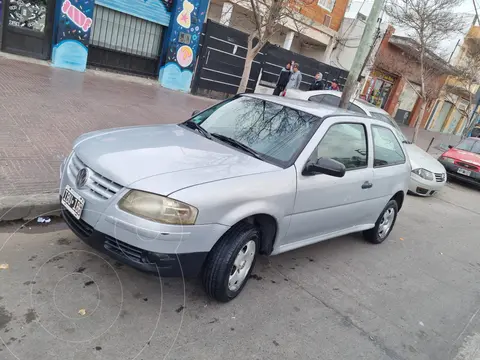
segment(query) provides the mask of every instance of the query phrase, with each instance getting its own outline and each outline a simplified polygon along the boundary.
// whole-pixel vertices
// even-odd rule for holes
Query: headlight
[[[121,199],[118,205],[120,209],[143,218],[161,223],[179,225],[194,225],[199,211],[194,207],[176,200],[156,194],[135,190],[131,190]]]
[[[447,162],[449,163],[453,163],[456,161],[452,158],[446,157],[441,156],[439,159],[441,161]]]
[[[433,173],[427,170],[422,168],[420,168],[412,170],[412,172],[421,177],[424,179],[429,180],[433,180]]]

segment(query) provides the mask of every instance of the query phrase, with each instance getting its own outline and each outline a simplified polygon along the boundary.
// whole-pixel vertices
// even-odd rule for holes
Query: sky
[[[468,30],[473,20],[474,9],[473,0],[464,0],[462,5],[457,8],[456,12],[467,15],[463,18],[465,18],[466,25],[465,29],[464,34],[456,34],[447,40],[440,44],[442,54],[438,55],[450,54],[454,50],[456,45],[458,41],[462,39]],[[346,17],[355,17],[358,12],[361,11],[361,13],[368,16],[369,13],[373,4],[373,0],[357,1],[353,0],[350,5],[349,9],[347,10]],[[396,35],[402,35],[402,30],[397,28]],[[477,2],[477,8],[480,12],[480,0],[476,0]]]

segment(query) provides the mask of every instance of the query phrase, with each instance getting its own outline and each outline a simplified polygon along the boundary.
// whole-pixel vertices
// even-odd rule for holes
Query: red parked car
[[[471,137],[465,139],[456,146],[449,146],[449,150],[442,154],[438,160],[442,163],[447,171],[448,177],[457,179],[476,185],[480,186],[480,138],[475,138]]]

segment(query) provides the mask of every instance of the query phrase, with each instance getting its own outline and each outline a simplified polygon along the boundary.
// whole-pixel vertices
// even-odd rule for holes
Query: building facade
[[[410,55],[415,53],[418,45],[411,39],[394,35],[395,29],[389,26],[382,39],[373,65],[361,91],[361,97],[367,101],[387,111],[398,123],[408,126],[414,126],[417,121],[422,103],[422,99],[418,95],[420,91],[420,65],[417,58]],[[430,52],[428,59],[430,72],[426,78],[426,85],[428,101],[424,116],[421,120],[421,126],[424,127],[434,106],[442,88],[448,76],[452,72],[452,68],[444,61]]]
[[[158,78],[163,86],[178,90],[189,91],[197,53],[208,6],[208,0],[0,0],[0,24],[1,50],[18,54],[52,61],[52,66],[80,71],[84,71],[87,66],[106,68],[117,71]]]
[[[305,19],[302,29],[301,34],[297,33],[295,24],[285,24],[281,31],[276,33],[270,41],[271,43],[305,56],[310,57],[328,64],[335,42],[335,38],[341,26],[346,9],[348,5],[348,0],[317,0],[307,3],[299,12]],[[232,2],[221,0],[212,0],[209,7],[208,16],[209,19],[225,26],[229,26],[246,33],[250,33],[256,29],[252,19],[251,12],[247,7],[247,3],[242,1]]]
[[[476,108],[476,96],[480,87],[480,69],[476,68],[480,65],[480,26],[472,26],[465,37],[462,44],[458,47],[458,51],[451,64],[460,69],[470,66],[478,69],[463,75],[471,75],[467,79],[456,76],[449,76],[443,88],[432,112],[429,117],[426,127],[428,130],[460,135],[471,118],[476,124],[480,119],[480,113],[472,113]],[[470,59],[471,50],[478,59]]]
[[[351,10],[347,12],[336,37],[332,52],[330,59],[330,65],[338,67],[345,70],[350,71],[365,28],[366,22],[368,15],[359,11],[355,13]],[[383,37],[388,27],[387,23],[383,23],[381,17],[378,21],[378,24],[371,52],[366,62],[364,70],[369,70],[377,53]]]

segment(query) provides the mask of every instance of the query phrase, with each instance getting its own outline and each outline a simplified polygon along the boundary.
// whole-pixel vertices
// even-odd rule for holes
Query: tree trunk
[[[419,115],[416,121],[412,141],[415,144],[417,140],[420,126],[423,120],[424,115],[427,104],[425,84],[425,66],[424,62],[425,50],[426,49],[422,41],[420,56],[420,60],[421,94],[422,103]]]
[[[256,55],[255,51],[254,50],[256,49],[248,49],[247,52],[244,68],[240,84],[238,88],[237,94],[243,93],[246,91],[253,61]]]
[[[415,143],[416,143],[418,137],[419,129],[423,119],[426,109],[427,105],[427,101],[426,100],[422,100],[422,104],[420,110],[415,126],[412,142]]]

